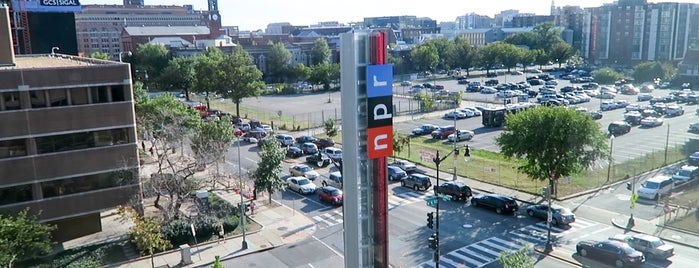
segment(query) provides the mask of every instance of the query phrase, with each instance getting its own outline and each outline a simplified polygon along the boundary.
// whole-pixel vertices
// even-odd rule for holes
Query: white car
[[[458,111],[450,111],[444,115],[445,118],[454,119],[462,119],[467,117],[466,114],[463,113]]]
[[[648,127],[655,127],[660,126],[663,124],[663,120],[662,119],[657,117],[650,116],[641,120],[641,126]]]
[[[616,97],[616,93],[608,92],[601,92],[597,97],[601,99],[614,99]]]
[[[266,133],[272,132],[272,127],[269,125],[263,124],[261,125],[254,130],[262,131]]]
[[[417,166],[414,164],[406,160],[396,160],[396,161],[390,164],[391,165],[396,166],[407,172],[409,172],[417,170]]]
[[[467,118],[473,117],[476,116],[474,111],[473,111],[469,109],[459,109],[458,111],[465,114]]]
[[[342,159],[342,150],[338,148],[332,147],[327,147],[321,150],[321,152],[325,154],[330,158],[334,160],[337,159]]]
[[[699,122],[695,123],[690,123],[689,126],[689,131],[694,132],[699,132]]]
[[[315,193],[317,188],[316,185],[311,182],[308,178],[302,177],[291,177],[287,179],[287,184],[289,189],[297,192],[301,194],[310,194]]]
[[[289,173],[293,176],[298,176],[305,177],[311,180],[315,180],[319,175],[313,168],[305,164],[298,164],[293,166],[289,169]]]
[[[453,134],[451,134],[447,137],[448,141],[452,142],[456,142],[466,140],[470,140],[474,137],[475,133],[473,131],[467,130],[458,130]]]
[[[465,107],[461,109],[464,110],[469,110],[473,112],[474,116],[482,116],[482,112],[479,110],[473,107]]]
[[[608,100],[609,101],[604,101],[600,103],[600,110],[604,111],[616,109],[617,107],[616,103]]]

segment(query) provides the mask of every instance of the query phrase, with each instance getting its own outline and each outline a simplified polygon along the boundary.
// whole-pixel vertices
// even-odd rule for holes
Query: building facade
[[[14,55],[11,42],[0,37],[0,88],[0,122],[4,123],[0,131],[0,213],[13,214],[26,209],[33,214],[38,214],[39,221],[57,225],[58,229],[53,234],[54,240],[63,241],[100,231],[101,227],[100,212],[122,205],[139,204],[138,161],[133,95],[131,86],[130,69],[128,64],[57,54]],[[0,36],[9,36],[8,13],[6,8],[1,8]]]

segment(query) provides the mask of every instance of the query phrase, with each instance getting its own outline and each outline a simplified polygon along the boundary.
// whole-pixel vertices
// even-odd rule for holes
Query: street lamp
[[[58,47],[52,47],[51,50],[51,55],[55,55],[56,51],[60,50],[60,48]]]
[[[434,220],[435,233],[431,236],[429,241],[432,243],[432,248],[434,249],[434,253],[433,258],[435,262],[435,268],[439,268],[439,206],[440,200],[439,196],[436,196],[436,210]],[[458,148],[456,148],[445,156],[440,158],[439,151],[438,151],[433,159],[432,159],[436,166],[436,188],[439,188],[439,184],[440,176],[439,178],[440,171],[439,164],[454,153],[459,154]],[[470,149],[469,145],[464,145],[464,157],[470,157]]]
[[[125,54],[129,56],[133,55],[132,54],[132,52],[131,51],[128,51],[124,52],[119,52],[119,62],[123,62],[122,59],[122,55]]]
[[[245,212],[246,208],[243,196],[242,187],[243,189],[242,170],[242,161],[240,149],[240,137],[242,133],[236,135],[237,137],[237,144],[238,166],[238,171],[240,190],[240,201],[241,199],[240,206],[241,216],[242,236],[243,240],[242,241],[242,249],[244,250],[248,249],[248,245],[246,239],[246,232],[245,227],[246,221],[245,217],[247,216]]]

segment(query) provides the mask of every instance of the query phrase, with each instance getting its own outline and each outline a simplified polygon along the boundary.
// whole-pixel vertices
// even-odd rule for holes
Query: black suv
[[[484,195],[474,196],[471,200],[471,204],[475,207],[479,206],[488,208],[495,209],[496,213],[501,214],[505,212],[513,212],[518,211],[519,207],[515,199],[506,196],[495,194],[486,194]]]
[[[420,174],[410,174],[402,180],[401,181],[401,186],[405,187],[412,188],[417,191],[420,190],[424,191],[431,187],[431,182],[430,178],[424,175]]]
[[[621,121],[616,121],[609,124],[608,129],[609,134],[615,136],[623,134],[630,132],[631,128],[631,125],[625,122]]]
[[[461,200],[466,201],[472,196],[472,192],[470,187],[465,184],[461,182],[453,181],[449,181],[434,187],[435,195],[443,194],[448,195],[454,200]]]

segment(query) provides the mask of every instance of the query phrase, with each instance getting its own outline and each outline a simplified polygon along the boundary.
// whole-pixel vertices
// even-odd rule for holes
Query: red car
[[[323,149],[327,147],[333,147],[335,144],[334,140],[333,140],[329,138],[326,138],[322,139],[318,139],[314,141],[311,142],[315,144],[318,148],[319,149]]]
[[[328,202],[329,203],[333,205],[342,205],[343,201],[343,195],[342,191],[334,187],[330,186],[325,186],[320,188],[319,193],[319,197],[320,201]]]

